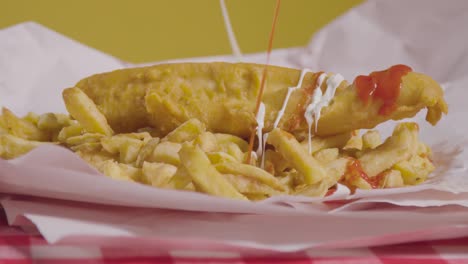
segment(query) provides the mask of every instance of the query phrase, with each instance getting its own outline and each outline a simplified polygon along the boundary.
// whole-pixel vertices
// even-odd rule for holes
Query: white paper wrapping
[[[309,249],[327,248],[332,249],[362,247],[423,240],[462,237],[468,235],[468,224],[465,220],[468,216],[468,209],[427,210],[415,208],[410,212],[393,209],[389,212],[377,210],[335,214],[295,214],[271,216],[267,215],[247,214],[196,213],[192,212],[137,208],[101,206],[90,207],[87,204],[37,199],[18,199],[4,200],[2,204],[8,215],[10,224],[27,219],[33,222],[50,243],[74,243],[113,246],[124,244],[128,247],[150,247],[168,250],[195,249],[206,249],[227,250],[245,253],[291,252]]]
[[[364,231],[356,227],[350,232],[333,232],[343,244],[325,238],[325,234],[345,223],[353,227],[373,217],[371,212],[356,218],[350,217],[359,210],[379,208],[383,203],[404,206],[409,210],[425,207],[461,208],[468,207],[468,154],[465,150],[468,145],[467,103],[468,69],[468,38],[463,25],[468,25],[468,2],[453,0],[449,4],[434,0],[392,1],[373,0],[353,9],[321,30],[306,47],[278,50],[272,53],[272,64],[340,73],[350,81],[357,75],[401,63],[412,66],[414,70],[430,75],[443,84],[450,112],[435,128],[423,122],[423,113],[414,118],[420,125],[421,139],[432,147],[437,170],[429,181],[419,186],[384,190],[360,191],[351,196],[345,187],[326,199],[334,203],[315,203],[315,198],[283,196],[256,203],[230,200],[194,193],[158,189],[134,183],[116,181],[101,175],[71,152],[56,146],[41,147],[18,159],[10,161],[0,160],[0,192],[19,194],[97,204],[89,208],[71,203],[53,207],[42,201],[15,203],[10,200],[3,203],[8,213],[17,208],[9,217],[24,215],[34,222],[49,241],[59,241],[71,236],[81,214],[86,214],[89,226],[84,235],[122,235],[122,230],[101,219],[106,213],[104,205],[138,207],[150,216],[151,221],[132,222],[134,228],[123,235],[141,237],[140,229],[156,238],[167,234],[151,223],[163,211],[143,208],[159,208],[228,213],[253,213],[265,215],[246,217],[252,224],[252,237],[235,238],[228,232],[217,235],[207,226],[207,234],[196,233],[197,225],[184,218],[180,222],[198,239],[206,235],[212,243],[250,248],[289,251],[324,245],[332,247],[380,244],[438,237],[453,237],[464,233],[466,222],[463,217],[449,217],[444,221],[433,211],[425,213],[424,218],[411,214],[401,218],[408,222],[408,226],[392,226],[392,220],[399,218],[392,212],[385,216],[379,215],[379,223],[389,232],[384,234],[375,229]],[[59,111],[65,112],[60,91],[89,75],[132,65],[80,44],[34,23],[25,23],[0,31],[0,105],[9,107],[16,113]],[[281,215],[295,216],[294,228],[298,227],[297,236],[276,245],[273,238],[255,242],[253,236],[263,234],[253,224],[273,220],[279,227],[287,224]],[[176,61],[236,61],[231,55],[218,57],[187,59]],[[244,56],[246,61],[265,63],[265,53]],[[388,122],[378,127],[386,136],[392,130],[394,122]],[[179,242],[187,237],[174,231],[173,235]],[[240,228],[238,217],[227,228]],[[321,222],[320,229],[305,222]],[[300,237],[299,229],[309,232],[307,237]],[[41,211],[36,215],[29,212],[33,207]],[[180,212],[178,217],[197,214]],[[102,208],[102,214],[95,214],[96,208]],[[209,217],[213,214],[201,213],[200,217]],[[344,223],[343,212],[350,214]],[[355,239],[364,239],[365,243],[357,243]],[[428,220],[427,224],[421,225],[422,219]],[[411,229],[419,235],[411,236]],[[55,218],[42,217],[52,214]],[[226,220],[220,216],[219,222]],[[275,233],[279,238],[283,233]]]

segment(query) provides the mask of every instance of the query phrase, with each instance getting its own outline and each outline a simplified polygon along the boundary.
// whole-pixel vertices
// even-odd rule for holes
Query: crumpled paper
[[[468,39],[465,35],[463,25],[468,24],[468,4],[464,1],[454,1],[449,5],[435,1],[417,0],[409,2],[400,0],[392,1],[375,0],[364,3],[334,21],[314,36],[307,46],[288,49],[276,50],[272,53],[272,63],[277,65],[330,71],[340,73],[350,81],[357,75],[401,63],[411,65],[415,71],[424,72],[441,82],[445,90],[450,112],[435,128],[423,122],[424,112],[412,119],[419,123],[421,138],[432,147],[437,170],[428,182],[418,186],[383,190],[359,191],[352,196],[345,187],[326,199],[327,203],[316,203],[317,198],[282,196],[255,203],[235,201],[194,193],[158,189],[133,183],[116,181],[102,176],[72,153],[58,146],[47,146],[41,147],[18,159],[10,161],[0,160],[0,192],[26,195],[107,205],[147,208],[160,208],[212,212],[237,213],[253,213],[267,215],[306,215],[312,222],[325,213],[355,212],[359,210],[373,208],[377,205],[388,204],[410,207],[457,206],[462,208],[467,206],[468,181],[467,168],[468,125],[463,122],[468,106],[465,101],[468,78],[463,73],[468,70]],[[85,46],[34,23],[25,23],[0,31],[0,105],[8,107],[20,115],[29,112],[65,112],[59,91],[72,85],[82,78],[92,74],[135,65],[124,62]],[[51,238],[52,226],[44,226],[44,218],[34,218],[37,225],[42,226],[41,232],[52,241],[57,241],[71,234],[67,228],[60,228],[59,236]],[[187,59],[176,61],[236,61],[232,55],[216,57]],[[264,63],[266,58],[264,53],[245,55],[245,61]],[[378,127],[387,136],[392,129],[395,122],[388,122]],[[442,222],[439,227],[451,229],[456,222]],[[334,228],[337,223],[325,221],[329,230]],[[350,236],[347,232],[340,234],[342,239]],[[394,235],[404,231],[391,229]],[[311,226],[303,225],[303,230],[310,230]],[[150,229],[149,222],[140,224]],[[457,217],[458,224],[467,224]],[[398,242],[409,241],[402,236]],[[444,236],[458,233],[447,231]],[[16,215],[27,214],[26,209]],[[252,245],[243,240],[243,246]],[[393,212],[382,218],[393,216]],[[429,239],[420,235],[418,239]],[[100,222],[97,215],[95,221]]]

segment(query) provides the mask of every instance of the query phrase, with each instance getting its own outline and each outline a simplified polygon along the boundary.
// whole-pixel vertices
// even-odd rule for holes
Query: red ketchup
[[[364,171],[359,161],[355,159],[354,159],[348,163],[347,169],[345,174],[345,178],[346,176],[348,182],[352,182],[356,180],[357,178],[361,178],[367,182],[374,189],[379,187],[379,184],[382,177],[374,177],[370,178]]]
[[[396,109],[396,102],[399,96],[400,92],[402,77],[412,71],[411,67],[400,64],[399,65],[395,65],[386,70],[373,72],[367,76],[363,75],[357,76],[354,81],[359,97],[363,103],[367,104],[371,98],[374,99],[381,99],[382,104],[379,110],[379,115],[387,115]]]

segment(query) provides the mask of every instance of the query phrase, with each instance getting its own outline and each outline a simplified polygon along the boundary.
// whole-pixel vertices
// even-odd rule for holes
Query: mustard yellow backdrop
[[[50,0],[0,0],[0,28],[26,21],[35,21],[88,45],[128,61],[141,62],[187,57],[226,54],[231,52],[224,26],[218,0]],[[274,48],[282,48],[302,45],[306,44],[314,32],[350,8],[362,2],[362,0],[282,0]],[[275,0],[225,0],[241,50],[245,53],[265,50],[275,4]]]

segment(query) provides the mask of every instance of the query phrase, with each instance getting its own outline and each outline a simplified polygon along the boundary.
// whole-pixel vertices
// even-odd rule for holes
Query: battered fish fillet
[[[162,137],[190,118],[196,118],[205,123],[208,130],[215,132],[228,133],[247,138],[256,125],[254,112],[256,97],[259,92],[264,65],[240,63],[181,63],[120,70],[96,75],[81,80],[76,86],[86,93],[94,102],[107,119],[112,129],[118,132],[131,132],[143,127],[152,126]],[[394,111],[385,115],[379,114],[379,109],[383,103],[379,100],[371,100],[366,104],[359,98],[356,87],[344,80],[339,86],[331,103],[322,109],[317,131],[311,133],[322,136],[328,136],[363,128],[371,128],[389,119],[397,120],[413,116],[424,108],[428,109],[426,120],[432,124],[436,124],[443,113],[447,113],[447,105],[443,97],[443,91],[436,81],[425,75],[409,71],[402,79],[400,93],[396,101]],[[264,131],[270,131],[273,127],[273,123],[284,101],[288,88],[297,85],[301,74],[300,70],[273,66],[269,66],[263,98],[266,110]],[[295,134],[299,134],[308,131],[308,126],[304,117],[304,112],[311,99],[319,73],[306,73],[301,88],[292,93],[278,127]],[[326,84],[320,88],[325,92]]]

